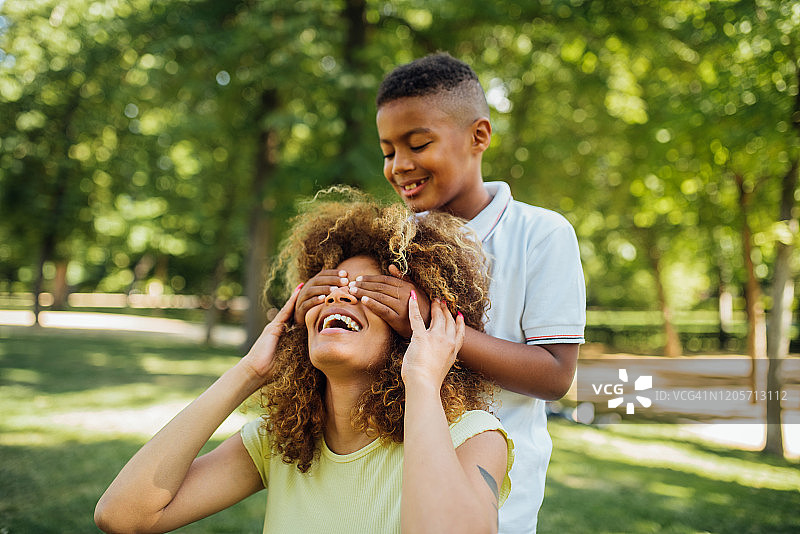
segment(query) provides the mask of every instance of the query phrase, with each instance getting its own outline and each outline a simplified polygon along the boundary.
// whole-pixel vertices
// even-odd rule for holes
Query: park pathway
[[[204,324],[175,319],[111,313],[53,311],[43,311],[40,315],[40,323],[42,327],[63,329],[125,331],[144,332],[174,336],[194,341],[204,342],[206,333]],[[239,346],[245,342],[246,336],[244,328],[227,325],[219,325],[214,329],[213,340],[215,344]],[[13,326],[32,326],[34,322],[34,314],[27,310],[0,310],[0,325]]]
[[[172,336],[195,342],[205,342],[205,328],[203,324],[174,319],[112,313],[43,311],[40,315],[40,323],[43,328],[78,330],[91,330],[121,332],[140,332]],[[684,425],[687,432],[720,444],[750,450],[758,450],[763,446],[766,428],[764,424],[712,424],[692,424]],[[221,345],[240,346],[244,343],[246,336],[243,328],[229,325],[220,325],[214,329],[213,343]],[[153,412],[138,420],[147,422],[146,428],[139,429],[145,434],[153,432],[179,409],[175,406],[152,407]],[[34,321],[33,313],[26,310],[0,310],[0,326],[32,326]],[[784,424],[785,449],[787,457],[794,459],[800,458],[800,424]],[[108,420],[113,419],[113,413],[109,412]]]

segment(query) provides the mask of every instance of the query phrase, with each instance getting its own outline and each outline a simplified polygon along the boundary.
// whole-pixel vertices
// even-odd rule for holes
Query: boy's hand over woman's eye
[[[305,316],[308,311],[315,306],[322,303],[327,295],[332,292],[332,288],[341,287],[348,285],[347,272],[343,270],[329,269],[321,271],[304,284],[297,298],[297,303],[295,307],[294,316],[295,323],[301,325],[305,323]]]
[[[417,302],[421,316],[427,326],[430,321],[430,301],[425,293],[417,289],[414,284],[404,278],[396,266],[390,265],[389,270],[391,276],[379,275],[360,276],[355,280],[349,282],[350,293],[355,296],[374,313],[389,324],[399,334],[405,338],[410,338],[412,334],[412,329],[409,317],[409,298],[412,290],[414,290],[418,298]]]

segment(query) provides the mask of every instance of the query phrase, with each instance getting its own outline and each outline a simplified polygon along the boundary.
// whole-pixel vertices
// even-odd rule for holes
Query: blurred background
[[[441,49],[470,64],[480,76],[491,108],[494,137],[484,159],[484,178],[509,181],[515,198],[563,213],[576,228],[587,284],[588,314],[586,355],[716,356],[770,359],[772,372],[747,380],[781,388],[780,362],[800,348],[796,320],[798,162],[800,157],[800,1],[624,1],[542,0],[538,2],[320,0],[0,0],[0,317],[1,384],[8,403],[4,458],[41,465],[28,446],[47,435],[45,419],[30,423],[31,402],[40,399],[42,414],[65,406],[61,393],[79,394],[100,383],[116,387],[137,377],[159,389],[84,398],[85,406],[131,406],[153,395],[172,399],[177,378],[187,382],[176,403],[194,394],[259,332],[273,303],[261,300],[265,273],[299,201],[332,184],[351,184],[391,201],[395,195],[385,181],[375,125],[374,95],[383,75],[399,64]],[[75,328],[96,320],[112,330],[136,330],[132,316],[173,322],[150,323],[145,330],[188,334],[191,360],[180,359],[174,345],[135,337],[96,338],[24,327],[37,324]],[[775,476],[784,482],[764,500],[798,508],[798,479],[792,468]],[[34,475],[13,470],[6,461],[1,493],[27,495],[40,486],[5,484]],[[84,497],[92,503],[119,465],[113,464]],[[0,521],[2,532],[29,531],[33,523]],[[119,459],[135,449],[131,434],[122,429]],[[782,435],[757,444],[784,456]],[[787,519],[763,531],[794,531],[798,520]],[[767,421],[780,421],[780,402],[765,410]],[[70,434],[61,441],[85,443],[85,434]],[[732,508],[718,515],[717,526],[735,514]],[[687,522],[687,532],[716,529]],[[551,486],[569,488],[572,474]],[[609,508],[598,501],[592,514]]]

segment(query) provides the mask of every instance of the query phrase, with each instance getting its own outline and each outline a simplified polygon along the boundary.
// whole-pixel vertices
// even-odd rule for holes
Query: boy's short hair
[[[377,108],[396,100],[411,97],[434,97],[445,111],[458,119],[470,124],[478,118],[489,118],[489,109],[483,89],[474,70],[467,64],[454,58],[446,52],[439,52],[415,60],[410,63],[397,67],[386,76],[379,87],[376,99]]]

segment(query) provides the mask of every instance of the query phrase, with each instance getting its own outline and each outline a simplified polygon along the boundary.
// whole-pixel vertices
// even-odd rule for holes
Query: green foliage
[[[0,290],[31,290],[40,257],[47,259],[45,275],[51,278],[54,263],[68,263],[68,284],[80,290],[146,291],[153,280],[167,292],[210,293],[213,273],[222,265],[221,297],[242,294],[251,215],[262,212],[270,222],[270,249],[281,239],[283,221],[292,215],[296,199],[333,183],[347,183],[387,196],[374,125],[374,92],[385,72],[427,52],[444,49],[472,64],[489,94],[495,138],[485,157],[485,177],[510,181],[517,198],[564,213],[577,228],[588,285],[588,301],[593,306],[655,308],[660,280],[673,307],[691,309],[716,296],[720,285],[735,287],[743,281],[740,229],[745,215],[754,231],[756,274],[768,284],[776,240],[795,238],[775,222],[780,179],[799,155],[797,109],[800,5],[797,1],[575,2],[451,2],[320,1],[104,0],[0,2],[0,286]],[[752,196],[744,216],[734,177],[740,176]]]

